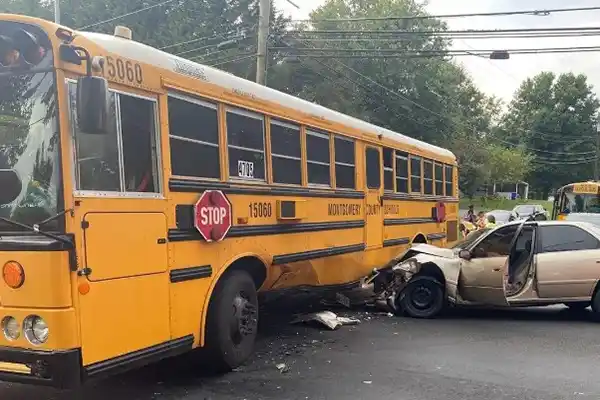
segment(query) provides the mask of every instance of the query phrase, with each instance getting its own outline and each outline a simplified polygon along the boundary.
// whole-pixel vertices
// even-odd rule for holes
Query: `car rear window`
[[[598,249],[600,242],[594,236],[579,227],[573,226],[565,226],[558,225],[554,226],[544,226],[540,227],[540,246],[539,253],[570,251]]]

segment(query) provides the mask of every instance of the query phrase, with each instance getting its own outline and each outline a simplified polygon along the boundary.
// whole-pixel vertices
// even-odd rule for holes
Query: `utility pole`
[[[597,123],[596,121],[596,161],[594,164],[594,179],[596,182],[600,181],[600,121],[599,119]]]
[[[259,0],[259,11],[258,32],[257,55],[257,59],[256,82],[262,85],[266,85],[266,78],[267,44],[269,32],[270,5],[270,0]]]
[[[55,23],[60,24],[60,5],[59,0],[54,0],[54,9],[55,19]]]

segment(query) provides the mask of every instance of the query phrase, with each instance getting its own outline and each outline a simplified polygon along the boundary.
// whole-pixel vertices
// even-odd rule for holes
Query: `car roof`
[[[598,227],[595,225],[587,222],[579,221],[552,220],[548,220],[544,221],[531,221],[525,222],[526,225],[530,225],[535,224],[539,226],[577,226],[586,229],[593,229],[598,230]],[[504,228],[508,226],[521,224],[524,221],[512,221],[500,226]]]

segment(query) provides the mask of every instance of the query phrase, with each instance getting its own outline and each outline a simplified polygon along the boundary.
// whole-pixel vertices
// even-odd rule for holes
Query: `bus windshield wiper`
[[[72,240],[47,232],[41,230],[40,226],[45,224],[63,215],[71,210],[66,210],[62,212],[37,224],[29,225],[18,222],[4,217],[0,217],[0,221],[2,221],[8,224],[29,230],[30,231],[41,235],[58,241],[69,246],[73,246],[74,244]]]

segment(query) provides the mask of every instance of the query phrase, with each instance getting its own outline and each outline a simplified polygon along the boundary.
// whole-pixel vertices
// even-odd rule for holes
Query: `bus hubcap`
[[[256,331],[257,327],[257,307],[249,301],[243,293],[239,293],[234,297],[233,304],[233,315],[231,329],[232,338],[236,344],[240,344],[245,336],[253,335]]]

